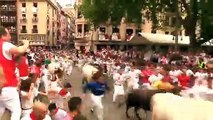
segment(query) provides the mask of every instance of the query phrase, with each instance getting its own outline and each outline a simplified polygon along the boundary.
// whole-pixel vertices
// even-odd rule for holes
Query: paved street
[[[104,106],[104,120],[127,120],[125,113],[125,105],[124,105],[119,108],[117,103],[112,103],[112,90],[108,93],[107,93],[103,100]],[[81,82],[82,76],[80,71],[76,68],[75,67],[72,74],[68,80],[70,80],[72,85],[73,85],[72,92],[72,96],[82,96],[82,89]],[[83,109],[83,113],[88,119],[89,120],[96,120],[94,116],[90,111],[91,100],[90,99],[88,94],[87,93],[86,97],[82,98],[85,100],[83,100],[84,104]],[[129,112],[130,116],[132,116],[133,117],[129,120],[137,120],[132,113],[133,113],[133,109],[130,109]],[[125,100],[121,98],[120,101]],[[140,113],[143,113],[141,109]],[[112,82],[109,83],[112,85]]]

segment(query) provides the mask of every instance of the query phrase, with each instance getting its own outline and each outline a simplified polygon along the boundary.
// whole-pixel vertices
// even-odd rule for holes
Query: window
[[[33,17],[36,18],[37,18],[37,14],[33,14]]]
[[[25,19],[26,19],[26,14],[22,14],[22,18]]]
[[[22,30],[26,30],[26,26],[24,24],[22,27]]]
[[[106,33],[104,32],[106,31],[105,27],[100,27],[100,32]]]
[[[22,3],[22,7],[26,7],[26,3]]]
[[[21,33],[27,33],[26,27],[27,26],[23,25],[21,31]]]
[[[167,32],[166,30],[165,34],[169,34],[168,30]]]
[[[33,30],[37,30],[37,25],[33,25]]]
[[[38,33],[37,25],[33,25],[32,33]]]
[[[77,26],[78,30],[78,33],[82,33],[82,24],[78,24]]]
[[[112,30],[113,33],[119,33],[119,29],[117,27],[113,27]]]
[[[126,29],[126,34],[128,35],[132,35],[133,33],[133,29]]]
[[[38,6],[36,2],[34,2],[33,5],[33,7],[37,7]]]

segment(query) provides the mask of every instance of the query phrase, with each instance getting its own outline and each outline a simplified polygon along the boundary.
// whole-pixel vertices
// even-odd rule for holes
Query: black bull
[[[126,104],[126,114],[129,119],[128,110],[132,107],[136,108],[135,109],[136,116],[139,120],[140,118],[140,117],[138,113],[138,111],[141,107],[144,111],[151,111],[151,102],[152,96],[156,94],[157,93],[164,93],[168,92],[172,93],[177,94],[180,92],[180,88],[178,87],[173,88],[175,89],[169,90],[151,90],[143,89],[145,90],[141,89],[133,90],[132,92],[127,95]]]

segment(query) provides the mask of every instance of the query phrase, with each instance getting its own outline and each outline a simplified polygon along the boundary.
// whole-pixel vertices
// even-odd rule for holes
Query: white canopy
[[[145,41],[143,40],[148,41],[155,44],[175,44],[174,36],[172,35],[159,34],[147,33],[137,33],[141,36],[139,37],[137,36],[139,35],[136,35],[133,37],[132,38],[130,41],[137,38],[138,41],[138,38],[140,38],[140,40]],[[178,36],[178,44],[187,45],[191,44],[190,43],[190,39],[189,36]]]
[[[202,44],[202,46],[213,46],[213,39],[210,40]]]

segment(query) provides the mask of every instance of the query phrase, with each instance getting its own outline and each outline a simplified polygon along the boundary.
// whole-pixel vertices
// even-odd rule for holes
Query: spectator
[[[21,108],[20,104],[19,95],[17,91],[18,81],[16,77],[15,71],[16,67],[16,63],[14,57],[11,56],[16,56],[20,54],[22,54],[26,52],[28,47],[29,47],[29,41],[27,40],[23,40],[23,43],[24,45],[17,47],[10,42],[9,41],[11,40],[11,36],[8,30],[9,29],[3,28],[5,27],[0,26],[0,64],[1,64],[5,75],[6,81],[1,90],[0,101],[0,111],[4,111],[5,107],[6,108],[11,112],[11,116],[10,119],[12,120],[16,120],[20,118],[21,116]],[[3,113],[0,113],[0,118],[2,114]]]
[[[80,97],[72,97],[68,102],[69,113],[70,111],[69,115],[71,119],[72,120],[87,120],[87,118],[82,115],[81,112],[82,105],[82,101]]]
[[[48,107],[43,103],[39,102],[35,102],[37,103],[34,103],[33,107],[33,111],[28,115],[23,117],[21,120],[51,120],[51,118],[47,115],[48,111]]]
[[[50,116],[55,120],[69,120],[65,118],[67,118],[67,113],[63,110],[57,107],[55,103],[51,103],[48,108],[49,112],[50,112]]]

